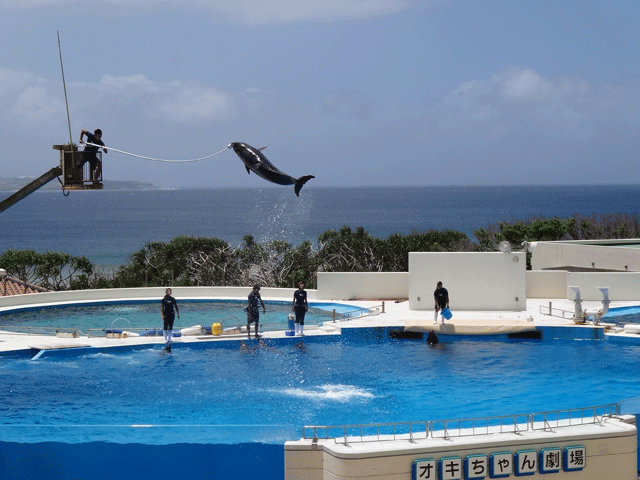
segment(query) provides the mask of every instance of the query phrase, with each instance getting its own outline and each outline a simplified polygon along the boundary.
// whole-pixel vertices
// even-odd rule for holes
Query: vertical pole
[[[67,113],[70,143],[70,147],[73,143],[71,130],[69,110],[67,97],[66,84],[64,76],[64,72],[62,60],[60,41],[59,35],[59,31],[57,31],[57,36],[59,49],[59,53],[61,68],[63,84],[65,99],[66,109]]]

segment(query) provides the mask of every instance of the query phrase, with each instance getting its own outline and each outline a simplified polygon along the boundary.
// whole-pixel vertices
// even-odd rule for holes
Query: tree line
[[[101,272],[86,258],[55,252],[37,253],[31,250],[7,250],[0,255],[0,265],[13,277],[54,291],[99,288],[119,288],[174,285],[179,286],[235,286],[259,283],[263,286],[293,288],[302,280],[310,288],[316,288],[316,272],[408,272],[408,252],[479,252],[496,251],[500,242],[506,239],[516,251],[526,242],[541,241],[640,238],[640,222],[637,214],[589,215],[567,218],[536,218],[503,222],[473,231],[477,241],[473,242],[464,233],[454,230],[414,232],[407,234],[394,234],[384,239],[371,236],[361,227],[352,229],[346,225],[338,230],[327,230],[318,237],[316,247],[308,240],[295,247],[290,243],[279,240],[259,242],[247,234],[237,248],[218,238],[179,236],[168,242],[149,242],[140,250],[131,255],[128,263],[118,266],[114,271]],[[530,253],[526,262],[530,270]]]

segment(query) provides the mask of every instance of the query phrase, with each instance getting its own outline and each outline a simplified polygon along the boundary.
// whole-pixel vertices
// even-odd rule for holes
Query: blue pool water
[[[606,315],[602,316],[602,320],[607,322],[624,323],[640,323],[640,306],[626,306],[624,307],[617,307],[609,309]]]
[[[306,338],[302,349],[297,338],[280,339],[259,347],[254,341],[241,345],[236,341],[199,345],[175,344],[172,355],[163,354],[158,347],[91,353],[68,352],[46,355],[37,360],[2,359],[0,378],[5,387],[0,393],[0,441],[36,442],[42,439],[71,443],[106,441],[118,443],[166,444],[179,443],[187,436],[192,443],[235,444],[245,442],[283,443],[300,435],[303,426],[476,417],[562,409],[612,403],[640,395],[637,373],[640,369],[640,346],[611,346],[603,341],[560,342],[540,340],[498,341],[445,341],[434,349],[417,340],[390,340],[385,329],[349,330],[342,337]]]
[[[422,338],[402,338],[402,328],[344,329],[341,336],[272,339],[260,345],[254,340],[242,342],[233,340],[195,344],[175,344],[171,354],[163,353],[160,346],[51,351],[35,360],[7,355],[0,357],[0,476],[7,480],[71,478],[111,479],[174,478],[187,474],[192,478],[283,480],[284,441],[300,438],[303,426],[435,420],[505,415],[567,409],[620,402],[637,407],[640,394],[640,345],[612,345],[598,336],[572,340],[578,329],[542,328],[542,339],[509,339],[505,336],[470,339],[442,336],[440,345],[429,347]],[[66,309],[50,309],[35,313],[54,317],[62,312],[66,319],[87,317],[86,306],[72,314]],[[124,313],[110,308],[146,308],[145,304],[92,307],[107,319]],[[154,303],[148,313],[129,311],[128,316],[148,323],[146,315],[156,315]],[[14,315],[0,317],[3,323]]]

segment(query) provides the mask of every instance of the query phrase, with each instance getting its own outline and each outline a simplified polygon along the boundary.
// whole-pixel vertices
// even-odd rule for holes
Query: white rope
[[[143,159],[155,161],[174,163],[179,163],[194,162],[204,160],[210,158],[219,154],[223,152],[229,148],[227,147],[217,152],[210,155],[199,158],[183,160],[176,160],[162,159],[143,156],[120,150],[111,147],[100,145],[95,144],[88,142],[83,143],[86,145],[112,150],[119,153]]]

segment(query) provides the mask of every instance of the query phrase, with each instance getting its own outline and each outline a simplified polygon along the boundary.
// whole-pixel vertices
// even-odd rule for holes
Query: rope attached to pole
[[[191,159],[181,160],[175,160],[154,158],[135,154],[116,149],[109,146],[98,145],[88,142],[83,143],[86,145],[103,148],[117,152],[122,154],[131,156],[147,160],[172,163],[180,163],[195,162],[207,159],[217,155],[223,152],[229,148],[227,147],[217,152],[203,157]]]

